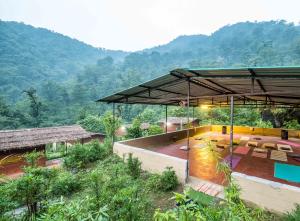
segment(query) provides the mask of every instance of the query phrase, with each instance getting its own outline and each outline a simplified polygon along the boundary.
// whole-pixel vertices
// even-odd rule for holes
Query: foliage
[[[63,199],[65,198],[61,198],[60,201],[55,202],[50,205],[45,212],[40,215],[37,220],[42,221],[62,220],[79,221],[85,220],[94,221],[109,221],[109,216],[107,213],[107,207],[105,206],[95,211],[91,210],[93,206],[93,202],[92,202],[90,197],[86,196],[85,198],[81,199],[72,200],[71,203]]]
[[[0,183],[0,217],[4,216],[5,213],[11,210],[16,207],[16,203],[13,201],[11,196],[12,196],[14,189],[11,184]]]
[[[121,119],[116,116],[114,118],[112,113],[110,112],[106,112],[102,117],[102,122],[104,126],[105,129],[105,133],[107,137],[112,139],[115,135],[115,131],[119,128],[121,123]]]
[[[227,177],[229,184],[225,189],[225,197],[224,201],[217,201],[203,193],[197,193],[194,191],[188,190],[184,192],[184,194],[175,193],[173,199],[175,199],[177,207],[175,209],[164,212],[157,210],[154,215],[154,220],[159,221],[163,221],[204,220],[251,220],[256,221],[266,220],[271,220],[274,218],[259,208],[255,209],[247,207],[239,197],[239,187],[235,184],[231,178]],[[224,164],[222,168],[228,175],[229,168]]]
[[[21,23],[0,21],[0,43],[2,50],[0,57],[1,66],[0,71],[0,129],[10,129],[28,127],[73,124],[79,121],[89,129],[95,131],[104,130],[104,127],[99,128],[97,123],[99,119],[93,119],[87,116],[102,116],[107,110],[111,109],[110,105],[100,104],[95,104],[95,100],[104,96],[154,78],[177,67],[223,67],[299,65],[299,53],[300,27],[283,21],[257,22],[244,22],[226,26],[218,30],[210,36],[197,35],[193,36],[180,36],[168,44],[138,52],[130,53],[94,48],[76,40],[45,29],[36,28]],[[117,105],[118,115],[128,122],[140,115],[142,121],[153,123],[164,115],[164,107],[150,107],[139,105]],[[255,121],[261,118],[254,109],[245,110],[237,109],[236,124],[255,126]],[[299,118],[299,111],[276,113],[272,110],[271,118],[263,120],[271,121],[274,127],[281,127],[284,122]],[[210,118],[205,116],[212,116],[216,119],[213,123],[228,124],[228,115],[225,109],[218,108],[218,110],[194,114],[200,116],[204,123],[210,123]],[[34,95],[41,104],[32,106],[28,96],[22,91],[32,88],[36,91]],[[186,108],[169,108],[169,116],[186,116]],[[86,119],[77,117],[84,111]],[[248,33],[241,37],[239,33]],[[45,54],[47,50],[47,56],[40,56]]]
[[[108,143],[107,142],[101,143],[100,144],[98,140],[93,140],[92,142],[85,144],[76,144],[70,148],[69,149],[68,155],[66,156],[64,160],[64,164],[67,168],[74,169],[83,168],[87,166],[88,166],[88,164],[104,158],[110,153],[110,147]]]
[[[138,117],[134,119],[131,126],[127,128],[127,132],[126,137],[127,139],[131,139],[135,138],[142,137],[143,133],[142,129],[141,128],[141,121],[139,117]]]
[[[71,174],[71,173],[66,171],[62,171],[53,182],[51,186],[51,190],[50,191],[52,195],[57,197],[60,196],[68,196],[77,191],[80,190],[81,185],[80,180],[76,175]]]
[[[51,170],[46,168],[42,168],[26,167],[24,171],[24,175],[17,179],[7,184],[13,190],[12,192],[11,199],[15,202],[20,205],[26,205],[29,217],[34,217],[39,212],[39,208],[41,207],[43,202],[47,200],[49,192],[51,181],[55,176],[55,170]]]
[[[42,104],[38,97],[37,97],[36,93],[36,89],[35,89],[31,87],[27,90],[22,91],[28,96],[28,99],[30,103],[30,115],[33,119],[33,126],[38,128],[41,122],[41,112]]]
[[[127,164],[128,170],[130,175],[135,179],[139,177],[142,171],[141,168],[141,163],[138,158],[133,157],[131,152],[130,154],[129,152],[129,155],[127,159]]]
[[[146,132],[146,134],[147,136],[161,134],[163,133],[163,130],[160,126],[156,125],[150,125]]]
[[[160,116],[160,110],[154,109],[155,108],[149,109],[151,108],[146,108],[139,116],[139,117],[141,121],[141,122],[146,123],[154,123],[158,121]]]
[[[157,174],[151,174],[147,180],[145,187],[146,189],[150,191],[151,190],[156,190],[154,191],[161,190],[161,175]]]
[[[52,145],[53,144],[50,144],[46,145],[46,156],[47,160],[50,160],[60,158],[66,155],[68,153],[66,153],[67,151],[66,144],[64,144],[56,143],[56,147],[54,149]]]
[[[88,131],[94,132],[98,133],[104,131],[104,128],[101,117],[92,115],[88,115],[83,119],[79,120],[77,123],[82,126],[82,127]]]
[[[178,185],[179,184],[178,181],[175,171],[170,167],[167,167],[165,171],[162,174],[160,181],[160,187],[163,191],[167,191],[174,190]]]
[[[163,175],[155,174],[151,174],[147,180],[146,187],[146,189],[151,190],[159,191],[163,191],[165,192],[170,191],[176,189],[179,183],[175,172],[171,167],[167,167],[165,171],[161,174]]]
[[[37,152],[36,150],[29,152],[24,155],[24,157],[27,163],[32,167],[36,167],[39,159],[42,155],[42,153],[41,152]]]
[[[273,126],[271,122],[269,121],[264,121],[261,119],[257,120],[255,123],[256,125],[254,126],[261,128],[273,128]]]
[[[287,213],[284,218],[285,221],[299,221],[300,219],[300,204],[297,204],[295,208],[292,212]]]
[[[300,125],[296,119],[289,121],[284,124],[284,127],[288,129],[291,129],[300,130]]]

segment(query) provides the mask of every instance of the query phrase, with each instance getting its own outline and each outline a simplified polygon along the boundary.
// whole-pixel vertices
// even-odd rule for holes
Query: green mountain
[[[126,88],[166,73],[172,69],[180,67],[224,67],[300,65],[300,26],[281,21],[259,22],[246,22],[225,26],[209,36],[203,35],[180,36],[167,44],[131,53],[95,48],[76,40],[48,30],[34,27],[20,23],[0,21],[0,128],[11,128],[35,126],[44,126],[73,123],[87,114],[102,114],[109,106],[102,104],[96,105],[94,101],[101,97]],[[143,108],[139,107],[124,108],[125,117],[129,119],[137,114]],[[35,96],[41,103],[40,113],[34,112],[32,100]],[[29,96],[32,91],[34,96]]]
[[[111,56],[116,60],[122,59],[127,53],[120,51],[115,51],[98,48],[93,47],[77,40],[42,28],[36,28],[32,26],[21,23],[0,21],[0,93],[18,99],[12,95],[18,95],[20,90],[32,86],[37,87],[41,82],[50,80],[60,82],[72,79],[77,74],[82,71],[84,66],[90,64],[95,64],[97,60],[107,56]]]
[[[236,66],[261,66],[284,65],[299,65],[300,39],[300,27],[284,21],[271,21],[269,22],[244,22],[225,26],[215,32],[209,36],[202,35],[182,36],[175,39],[168,44],[144,50],[147,52],[151,52],[155,51],[163,54],[167,53],[176,55],[185,58],[185,62],[189,67],[194,66],[200,67],[203,66],[217,66],[221,67]]]

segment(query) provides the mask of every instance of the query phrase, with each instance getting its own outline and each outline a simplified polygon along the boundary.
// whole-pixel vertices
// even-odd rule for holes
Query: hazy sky
[[[102,47],[112,49],[119,49],[132,51],[150,47],[166,43],[180,35],[201,34],[209,34],[213,32],[224,25],[231,24],[241,21],[247,21],[278,20],[283,19],[294,22],[298,24],[300,20],[300,0],[0,0],[0,20],[20,21],[38,27],[43,27],[69,36],[80,40],[97,47]]]

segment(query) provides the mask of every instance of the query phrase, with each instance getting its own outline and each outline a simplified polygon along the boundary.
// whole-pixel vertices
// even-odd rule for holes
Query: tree
[[[36,90],[32,87],[27,90],[22,91],[28,96],[28,97],[30,104],[30,115],[33,119],[33,123],[32,121],[33,126],[38,127],[40,127],[39,126],[41,122],[41,110],[42,104],[40,100],[39,99],[36,94]]]
[[[113,117],[113,114],[110,112],[105,112],[105,113],[102,117],[102,123],[104,126],[105,131],[107,138],[112,139],[115,135],[115,131],[119,128],[121,123],[121,119],[117,116]]]
[[[130,139],[135,138],[142,137],[143,133],[142,129],[141,128],[141,121],[139,117],[138,117],[134,119],[132,124],[131,126],[127,128],[127,131],[126,138]]]
[[[86,117],[82,119],[77,122],[79,124],[85,129],[88,131],[99,133],[100,132],[104,132],[105,130],[103,123],[103,121],[101,117],[92,115],[87,115]]]
[[[162,134],[164,130],[159,126],[157,125],[150,125],[148,129],[146,131],[146,135],[149,136],[153,135]]]

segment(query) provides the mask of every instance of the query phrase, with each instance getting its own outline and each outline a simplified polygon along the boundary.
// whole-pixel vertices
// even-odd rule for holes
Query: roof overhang
[[[234,96],[235,105],[277,105],[297,107],[300,106],[300,67],[250,67],[248,68],[196,69],[177,69],[173,70],[168,74],[155,79],[122,91],[116,93],[98,100],[99,102],[114,103],[137,104],[160,105],[180,105],[180,102],[187,100],[189,85],[190,87],[190,106],[197,106],[202,104],[211,105],[228,105],[230,96]]]

